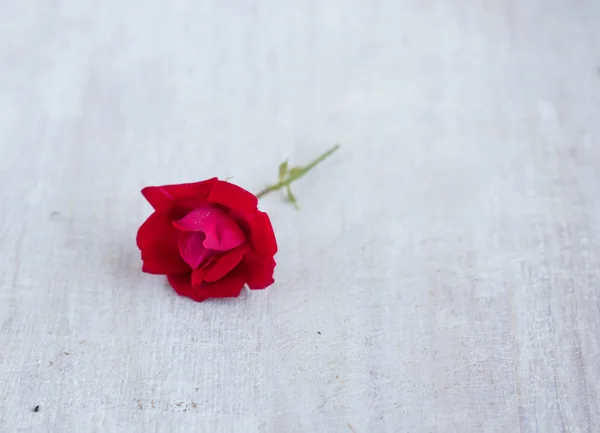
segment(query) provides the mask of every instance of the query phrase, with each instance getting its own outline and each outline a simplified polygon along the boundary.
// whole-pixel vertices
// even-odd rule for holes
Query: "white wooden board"
[[[600,2],[593,0],[427,0],[238,0],[61,0],[0,0],[0,432],[249,433],[469,433],[600,433]],[[197,304],[176,295],[161,277],[141,274],[135,232],[151,210],[138,192],[145,185],[199,180],[216,175],[256,191],[275,179],[278,162],[304,163],[338,141],[342,150],[294,187],[302,210],[297,212],[275,193],[260,202],[272,217],[280,247],[275,285],[263,292],[246,292],[238,299]]]

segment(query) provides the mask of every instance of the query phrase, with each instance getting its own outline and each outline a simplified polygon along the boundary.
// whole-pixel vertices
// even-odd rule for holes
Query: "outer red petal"
[[[267,214],[258,210],[249,220],[251,235],[255,250],[259,253],[266,256],[274,256],[278,249],[273,229],[269,218]]]
[[[193,200],[203,201],[207,199],[211,193],[211,191],[218,181],[217,177],[200,182],[158,186],[152,186],[142,189],[142,194],[155,210],[167,209],[171,207],[178,201]]]
[[[179,232],[172,225],[169,213],[164,211],[159,211],[151,215],[142,225],[138,231],[137,238],[137,244],[140,249],[143,262],[142,271],[153,274],[168,274],[185,272],[191,269],[183,260],[180,255],[178,245]]]
[[[240,187],[231,183],[223,181],[217,181],[213,187],[207,200],[212,203],[217,203],[234,210],[249,213],[253,212],[257,209],[258,201],[255,195]]]
[[[151,214],[138,230],[136,241],[138,247],[141,251],[146,247],[156,242],[157,238],[160,239],[159,235],[168,230],[167,235],[172,232],[177,233],[176,229],[173,228],[169,212],[165,211],[158,211]],[[172,226],[170,228],[166,226]]]
[[[242,246],[232,250],[219,258],[214,258],[214,263],[208,265],[203,274],[203,280],[209,283],[214,282],[223,278],[239,264],[245,254],[250,248],[246,245],[242,245]]]
[[[244,266],[238,266],[236,269],[220,280],[210,283],[205,283],[196,289],[198,295],[202,297],[212,297],[216,298],[231,297],[238,297],[246,281],[247,276],[247,272]]]
[[[249,273],[247,283],[250,289],[255,290],[263,289],[274,283],[273,274],[276,263],[273,257],[266,257],[255,254],[247,254],[244,258],[244,262]]]
[[[164,275],[175,273],[180,273],[190,271],[190,267],[178,256],[174,255],[166,255],[158,257],[151,257],[143,259],[142,271],[146,273]]]
[[[191,277],[189,273],[185,274],[168,275],[168,280],[171,285],[178,295],[188,297],[197,302],[201,302],[207,299],[210,296],[204,296],[198,293],[197,289],[192,286],[191,281]]]

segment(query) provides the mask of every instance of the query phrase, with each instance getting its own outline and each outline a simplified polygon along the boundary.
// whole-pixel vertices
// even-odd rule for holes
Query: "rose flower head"
[[[258,201],[255,195],[231,183],[213,178],[201,182],[147,187],[141,193],[155,210],[141,226],[137,234],[137,244],[141,252],[144,273],[166,275],[170,284],[178,294],[200,302],[210,298],[237,297],[246,283],[250,289],[263,289],[274,283],[273,275],[277,245],[271,222],[267,214],[257,209]]]

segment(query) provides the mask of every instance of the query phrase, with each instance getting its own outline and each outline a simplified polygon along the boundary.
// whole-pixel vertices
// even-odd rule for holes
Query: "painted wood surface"
[[[0,432],[327,433],[600,433],[600,2],[592,0],[468,1],[463,0],[191,1],[0,0]],[[271,214],[280,245],[275,285],[266,291],[246,292],[238,299],[197,304],[177,296],[160,277],[142,274],[134,239],[137,228],[151,211],[138,192],[145,185],[199,180],[216,175],[257,191],[276,178],[278,162],[304,163],[338,141],[342,150],[295,186],[300,212],[276,194],[261,199],[261,208]]]

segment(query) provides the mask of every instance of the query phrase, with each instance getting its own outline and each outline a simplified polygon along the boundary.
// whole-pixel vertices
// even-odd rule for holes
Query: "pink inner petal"
[[[200,232],[183,232],[179,240],[179,252],[184,261],[194,269],[198,268],[202,263],[209,259],[212,254],[212,252],[208,250],[203,246],[204,234]]]
[[[186,232],[202,232],[206,235],[202,244],[206,248],[219,251],[227,251],[237,247],[245,242],[245,235],[237,224],[234,219],[220,210],[212,207],[202,207],[193,210],[179,220],[173,222],[174,226],[180,230]]]

